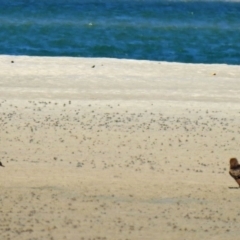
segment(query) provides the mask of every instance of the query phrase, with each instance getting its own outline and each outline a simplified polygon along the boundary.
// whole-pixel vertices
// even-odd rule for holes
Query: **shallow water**
[[[0,35],[1,41],[0,54],[42,56],[108,57],[115,58],[141,59],[196,63],[217,63],[240,64],[240,47],[239,43],[240,29],[240,2],[214,1],[175,1],[153,0],[134,0],[130,1],[122,0],[57,0],[26,1],[20,0],[0,0]]]

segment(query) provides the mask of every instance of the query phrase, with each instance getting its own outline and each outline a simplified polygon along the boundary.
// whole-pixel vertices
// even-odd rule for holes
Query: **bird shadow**
[[[227,187],[230,189],[240,189],[239,187]]]

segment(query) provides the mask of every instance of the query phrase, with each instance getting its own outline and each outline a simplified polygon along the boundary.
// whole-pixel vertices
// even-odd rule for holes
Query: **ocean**
[[[240,64],[240,2],[210,0],[206,1],[182,0],[169,1],[165,0],[10,0],[0,0],[0,54],[9,55],[52,56],[95,57],[100,57],[147,60],[192,63],[215,63]]]

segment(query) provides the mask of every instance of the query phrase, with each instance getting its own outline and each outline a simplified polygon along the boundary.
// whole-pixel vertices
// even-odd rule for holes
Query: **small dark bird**
[[[5,167],[1,162],[0,161],[0,166]]]
[[[236,183],[237,182],[240,188],[240,166],[237,159],[235,158],[231,158],[229,162],[230,164],[230,168],[229,173],[232,178],[235,179]]]

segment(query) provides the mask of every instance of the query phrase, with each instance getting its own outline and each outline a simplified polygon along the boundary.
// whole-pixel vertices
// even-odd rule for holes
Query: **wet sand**
[[[240,190],[228,174],[228,158],[239,156],[240,124],[240,87],[239,83],[240,71],[239,66],[215,65],[199,65],[111,59],[59,58],[47,58],[0,56],[0,119],[1,127],[0,144],[0,158],[5,167],[0,169],[0,239],[43,239],[96,240],[101,239],[120,240],[173,239],[234,239],[238,238],[239,198]]]

